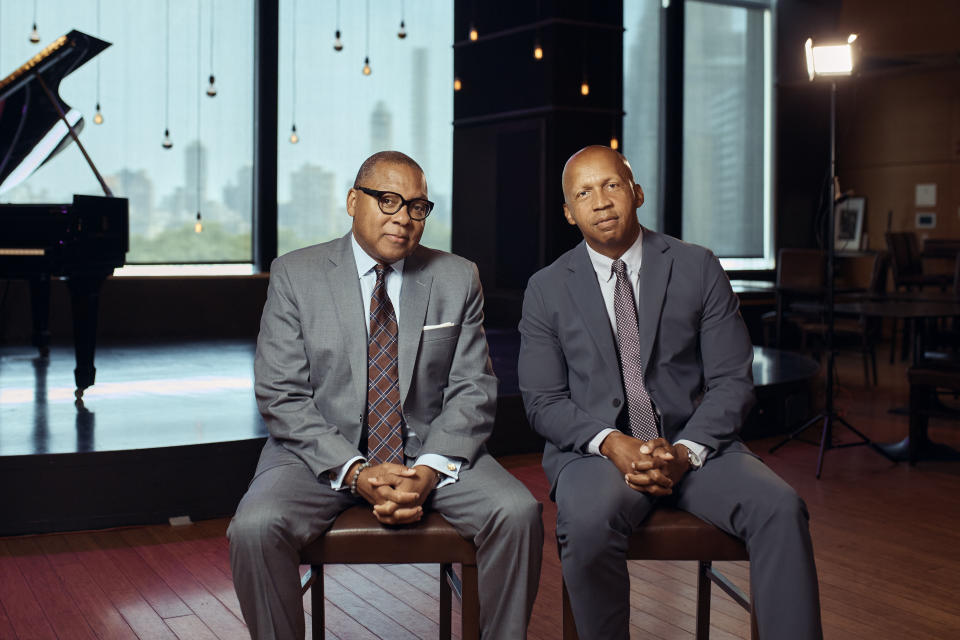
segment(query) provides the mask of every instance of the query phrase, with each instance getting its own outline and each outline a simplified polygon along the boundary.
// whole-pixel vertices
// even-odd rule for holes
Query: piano
[[[83,128],[83,115],[59,98],[58,89],[63,78],[108,47],[110,43],[74,30],[56,40],[0,82],[0,196],[25,180],[39,167],[74,142],[84,156],[106,196],[74,195],[72,202],[60,204],[0,204],[0,278],[29,280],[33,328],[32,341],[44,359],[49,353],[49,303],[51,278],[65,278],[71,298],[76,367],[74,371],[78,406],[82,406],[83,391],[95,383],[94,362],[100,291],[103,281],[124,263],[129,241],[128,200],[114,196],[77,136]]]

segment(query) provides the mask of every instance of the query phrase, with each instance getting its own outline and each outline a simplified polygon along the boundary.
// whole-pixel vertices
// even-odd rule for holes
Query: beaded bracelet
[[[358,488],[357,487],[360,473],[365,469],[371,466],[368,462],[362,462],[357,468],[354,474],[350,484],[350,492],[352,496],[359,496]]]

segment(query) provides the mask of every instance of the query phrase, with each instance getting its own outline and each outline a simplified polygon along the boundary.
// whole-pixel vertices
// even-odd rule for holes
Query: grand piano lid
[[[83,115],[59,98],[58,89],[63,78],[108,47],[109,43],[74,29],[56,40],[0,82],[0,194],[8,191],[30,176],[33,172],[70,143],[72,138],[57,109],[61,108],[71,126],[77,134],[83,129]],[[53,105],[38,81],[39,75],[59,104]]]

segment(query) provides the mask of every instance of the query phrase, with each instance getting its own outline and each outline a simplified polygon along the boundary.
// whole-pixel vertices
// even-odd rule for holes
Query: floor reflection
[[[82,402],[75,403],[73,376],[73,350],[67,347],[55,347],[48,358],[37,357],[35,350],[27,347],[0,347],[0,455],[20,455],[123,450],[231,441],[266,435],[266,429],[257,411],[253,391],[253,344],[243,342],[213,341],[99,348],[97,355],[98,383],[86,391]]]

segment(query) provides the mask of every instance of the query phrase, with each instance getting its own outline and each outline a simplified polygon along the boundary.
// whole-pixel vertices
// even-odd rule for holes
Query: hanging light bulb
[[[611,137],[609,145],[612,150],[618,150],[619,146],[619,142],[617,136],[612,136],[614,137]]]
[[[407,32],[405,28],[405,24],[403,20],[401,20],[400,27],[397,35],[399,39],[405,39],[407,36]]]
[[[584,79],[580,87],[580,92],[582,96],[586,96],[589,95],[590,89],[588,82]]]
[[[299,137],[297,133],[296,126],[297,125],[293,124],[291,129],[291,133],[289,137],[290,144],[297,144],[299,141]]]
[[[202,218],[199,209],[196,216],[196,221],[194,227],[194,231],[198,234],[203,231]]]
[[[104,121],[99,102],[97,102],[95,108],[95,113],[93,119],[94,124],[101,125]]]
[[[369,63],[369,57],[365,57],[364,64],[362,71],[363,74],[367,76],[371,75],[372,71],[371,67]]]
[[[29,41],[34,44],[39,43],[41,39],[40,35],[38,31],[36,23],[34,23],[31,32],[29,36]]]
[[[478,39],[478,32],[474,25],[471,24],[469,34],[469,39],[472,41],[477,41]]]
[[[462,87],[462,83],[459,77],[455,77],[454,80],[453,87],[455,92],[461,91]]]
[[[162,142],[162,147],[165,149],[169,149],[173,147],[173,143],[168,129],[165,129],[164,136]]]
[[[215,85],[215,77],[212,73],[209,77],[209,82],[208,86],[206,90],[206,95],[212,98],[217,95],[217,89]]]
[[[335,38],[333,46],[333,49],[338,52],[343,50],[344,45],[341,39],[341,33],[339,29],[335,31]]]
[[[533,57],[537,60],[541,60],[543,57],[543,50],[538,40],[535,44],[533,53]]]

